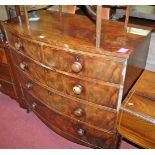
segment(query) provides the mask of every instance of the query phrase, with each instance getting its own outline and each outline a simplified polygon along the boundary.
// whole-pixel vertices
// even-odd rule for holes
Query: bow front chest
[[[119,135],[116,128],[117,114],[121,105],[122,100],[142,72],[145,67],[150,37],[151,28],[129,25],[128,29],[124,30],[123,23],[111,21],[103,21],[102,25],[101,44],[100,48],[95,48],[95,25],[87,17],[79,15],[63,14],[59,17],[59,13],[46,11],[39,11],[40,20],[36,22],[30,22],[30,27],[27,27],[26,22],[22,19],[15,18],[3,24],[9,45],[11,56],[20,86],[22,102],[26,107],[28,112],[32,111],[46,124],[57,133],[74,142],[94,148],[117,148],[119,140]]]

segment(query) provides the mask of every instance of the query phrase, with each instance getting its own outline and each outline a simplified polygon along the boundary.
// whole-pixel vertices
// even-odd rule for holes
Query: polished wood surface
[[[7,58],[6,57],[4,48],[0,48],[0,63],[3,64],[7,64]]]
[[[75,142],[95,148],[115,148],[119,142],[120,137],[116,127],[116,120],[123,96],[124,90],[128,91],[141,73],[145,66],[146,60],[145,56],[147,55],[151,30],[151,28],[129,25],[136,28],[133,33],[133,29],[124,30],[124,24],[118,22],[106,21],[102,20],[101,44],[100,48],[95,48],[96,34],[95,24],[85,16],[75,15],[64,13],[60,16],[59,12],[39,11],[40,20],[36,22],[30,22],[30,27],[27,27],[25,20],[16,18],[3,24],[9,44],[11,59],[14,65],[12,69],[16,71],[16,79],[20,87],[17,94],[21,100],[21,105],[27,106],[27,112],[34,111],[39,118],[53,130],[66,138]],[[128,66],[132,66],[134,74],[137,67],[141,71],[136,73],[131,77],[125,78],[126,74],[130,75],[131,71]],[[134,32],[141,32],[135,35]],[[128,83],[127,88],[124,84]]]
[[[145,148],[155,148],[155,135],[154,137],[155,129],[155,100],[154,96],[155,86],[155,82],[154,78],[155,74],[154,72],[146,71],[144,71],[144,72],[134,86],[124,101],[119,114],[118,125],[118,129],[121,135],[135,143]]]
[[[15,96],[13,85],[13,84],[10,83],[4,80],[1,80],[0,78],[0,92],[2,92],[14,98]]]
[[[20,51],[36,60],[41,60],[41,56],[39,55],[41,55],[40,50],[41,52],[41,46],[39,46],[39,44],[33,42],[25,39],[23,41],[23,39],[18,37],[11,33],[7,33],[7,37],[9,38],[9,42],[11,46],[15,47],[16,50],[20,50]]]
[[[116,110],[109,109],[101,106],[98,106],[92,103],[81,101],[77,101],[76,99],[69,96],[67,96],[59,92],[59,93],[56,92],[52,90],[48,87],[44,86],[39,83],[39,84],[22,73],[23,72],[19,70],[21,69],[17,69],[17,74],[18,72],[20,82],[23,88],[33,95],[34,96],[53,109],[70,116],[74,118],[85,122],[93,125],[100,128],[109,130],[114,131],[114,126],[116,118]],[[104,118],[104,122],[103,120]]]
[[[24,94],[27,100],[27,103],[31,105],[35,102],[37,104],[35,108],[33,110],[44,119],[50,123],[48,124],[58,128],[62,131],[69,134],[70,135],[87,143],[89,143],[95,146],[107,148],[111,148],[114,136],[112,133],[102,131],[91,127],[85,124],[80,121],[76,121],[75,119],[72,119],[57,112],[48,108],[40,102],[33,97],[27,93],[26,93],[24,89]],[[82,132],[84,133],[82,134],[81,132]],[[82,131],[80,130],[84,130]]]
[[[112,82],[117,84],[121,83],[122,79],[121,72],[122,72],[123,60],[119,58],[110,57],[102,56],[103,57],[99,56],[90,55],[83,53],[75,52],[71,52],[63,50],[52,48],[45,46],[43,46],[43,63],[50,67],[58,69],[64,71],[82,76],[85,76],[91,78],[102,80],[109,82]],[[80,71],[78,72],[74,71],[73,67],[72,67],[75,62],[76,62],[80,63],[81,67]],[[96,70],[93,69],[96,68]],[[109,70],[106,69],[109,68]]]
[[[65,93],[81,99],[82,99],[99,104],[100,105],[104,105],[112,108],[116,108],[117,104],[118,92],[118,88],[113,87],[111,86],[107,86],[103,84],[102,85],[95,82],[86,81],[77,77],[76,78],[58,73],[45,67],[43,68],[39,65],[35,64],[34,62],[27,58],[21,55],[14,52],[15,56],[13,57],[18,61],[16,61],[18,66],[20,67],[20,65],[23,61],[28,67],[29,68],[24,71],[27,73],[35,79],[52,88]],[[82,90],[80,94],[76,94],[73,89],[77,86],[75,85],[80,85],[82,88]]]
[[[21,27],[17,18],[4,25],[8,30],[10,29],[15,35],[17,34],[21,36],[25,36],[31,39],[54,46],[54,45],[63,49],[83,51],[90,53],[97,53],[103,55],[113,55],[121,57],[128,57],[130,53],[136,46],[145,36],[132,34],[132,32],[128,33],[124,28],[124,23],[118,22],[103,20],[102,26],[101,41],[101,48],[95,48],[95,25],[87,17],[79,15],[65,14],[65,13],[60,16],[58,12],[43,11],[45,10],[38,12],[38,14],[41,18],[40,22],[30,22],[30,29],[28,29],[24,20],[23,19]],[[130,23],[129,27],[136,27],[140,29],[138,30],[145,29],[149,32],[153,29],[146,27],[139,26],[131,24]],[[126,53],[118,52],[122,47],[130,50]]]
[[[10,60],[10,54],[8,50],[8,45],[6,41],[6,38],[3,27],[2,26],[0,22],[0,92],[4,93],[10,96],[11,97],[16,99],[17,97],[15,85],[13,74],[11,67],[11,64],[9,60]]]

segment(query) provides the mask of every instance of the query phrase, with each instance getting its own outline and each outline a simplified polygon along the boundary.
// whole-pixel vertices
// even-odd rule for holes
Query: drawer
[[[66,51],[48,47],[47,46],[43,46],[43,61],[46,65],[54,68],[60,70],[71,73],[73,73],[90,78],[101,80],[117,84],[121,83],[122,79],[122,67],[123,67],[122,63],[118,63],[121,61],[120,59],[115,57],[115,58],[97,56],[85,55],[84,51],[83,54],[70,53]]]
[[[0,92],[1,92],[8,95],[12,97],[15,97],[15,92],[14,91],[13,84],[6,82],[0,79]]]
[[[136,92],[135,91],[132,95],[127,98],[127,102],[122,106],[120,112],[119,112],[118,126],[118,130],[121,135],[135,143],[145,148],[155,148],[155,105],[155,101],[149,98],[142,96]]]
[[[44,84],[46,84],[45,79],[45,73],[44,68],[38,65],[31,60],[21,54],[21,53],[13,51],[12,49],[11,52],[12,52],[15,64],[23,71],[27,74],[28,74],[34,79]]]
[[[11,78],[9,67],[9,65],[1,63],[0,64],[0,79],[3,79],[10,82],[12,81]]]
[[[19,51],[32,58],[36,60],[41,61],[41,46],[37,43],[35,43],[31,41],[24,39],[23,39],[20,37],[9,32],[7,32],[7,34],[8,40],[10,45],[14,47],[17,51]]]
[[[90,81],[83,80],[81,77],[81,79],[77,77],[77,78],[62,74],[51,70],[47,70],[46,77],[47,82],[47,86],[48,86],[64,93],[75,97],[81,99],[98,104],[104,106],[106,106],[112,108],[116,108],[117,106],[117,101],[118,97],[119,89],[113,86],[108,85]]]
[[[79,120],[83,121],[87,123],[98,127],[101,128],[113,131],[114,129],[116,117],[116,113],[113,109],[113,111],[107,110],[98,106],[93,104],[89,104],[85,102],[83,102],[77,101],[71,98],[61,94],[58,94],[48,89],[41,86],[34,82],[30,79],[24,75],[18,72],[19,78],[20,76],[20,81],[24,89],[25,89],[31,94],[53,109],[54,109],[64,114],[72,117]]]
[[[103,130],[98,130],[87,125],[86,125],[83,123],[70,118],[60,114],[48,108],[40,102],[34,98],[30,95],[24,90],[24,94],[30,109],[31,109],[45,121],[46,121],[47,125],[51,127],[52,128],[54,127],[69,135],[70,135],[76,139],[78,139],[87,143],[91,144],[95,146],[106,148],[112,148],[114,138],[114,134],[107,132],[101,131]]]
[[[7,64],[7,60],[4,48],[0,48],[0,63]]]

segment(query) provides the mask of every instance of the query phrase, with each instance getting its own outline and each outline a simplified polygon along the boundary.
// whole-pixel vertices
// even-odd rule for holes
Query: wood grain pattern
[[[4,48],[0,48],[0,63],[7,64],[7,61]]]
[[[12,79],[10,73],[9,66],[7,64],[1,63],[0,64],[0,78],[6,80],[10,82],[12,82]]]
[[[71,95],[77,98],[83,99],[87,101],[93,102],[97,104],[113,108],[116,108],[117,104],[118,90],[119,89],[111,86],[102,85],[95,83],[91,82],[76,78],[70,77],[68,75],[64,75],[48,69],[46,67],[46,69],[36,64],[32,61],[31,61],[27,58],[23,56],[19,55],[16,52],[13,54],[17,55],[15,57],[18,67],[21,62],[27,63],[29,67],[28,68],[25,72],[29,74],[29,76],[33,77],[34,79],[39,81],[52,88],[61,92],[63,92],[69,95]],[[74,93],[73,88],[77,85],[81,85],[83,90],[82,90],[81,94],[77,95]]]
[[[84,16],[67,14],[65,13],[60,16],[58,12],[40,11],[38,13],[40,20],[36,22],[31,22],[28,28],[26,22],[21,16],[21,20],[15,18],[3,24],[9,43],[11,60],[10,58],[12,70],[18,69],[16,73],[16,87],[20,81],[22,93],[18,91],[21,104],[29,107],[28,111],[32,110],[53,130],[63,136],[75,142],[95,148],[115,148],[119,141],[119,135],[115,127],[117,115],[116,108],[119,109],[119,104],[121,103],[124,84],[124,79],[127,86],[124,90],[128,91],[130,87],[137,79],[145,65],[150,36],[151,28],[132,25],[127,26],[138,28],[138,31],[144,29],[147,35],[138,35],[131,32],[124,30],[124,23],[102,20],[101,44],[100,48],[95,48],[96,34],[95,25],[88,18]],[[127,65],[131,65],[134,70],[127,69],[128,75],[136,70],[136,67],[141,68],[133,76],[129,76],[125,79]],[[128,51],[121,52],[122,48]]]
[[[117,123],[118,125],[117,127],[120,134],[128,139],[133,142],[145,148],[155,148],[155,100],[154,96],[155,86],[155,81],[154,79],[155,73],[148,71],[144,71],[140,78],[139,79],[133,87],[128,95],[124,101],[120,111],[118,119],[119,118]]]
[[[74,73],[74,71],[72,71],[72,66],[74,62],[79,62],[82,66],[82,68],[80,72],[75,74],[82,76],[85,76],[91,78],[102,80],[113,83],[120,84],[122,81],[122,75],[121,77],[122,68],[123,64],[121,63],[120,59],[107,57],[106,56],[102,58],[102,57],[89,55],[69,52],[67,51],[54,48],[46,47],[48,46],[43,46],[43,63],[53,68],[71,73]]]
[[[18,69],[17,70],[17,74],[19,75],[19,79],[22,86],[25,89],[30,93],[37,98],[42,101],[43,104],[47,105],[53,109],[54,109],[69,116],[95,126],[100,128],[109,130],[114,131],[115,127],[115,125],[116,111],[108,110],[107,108],[107,110],[102,107],[96,105],[92,103],[82,102],[78,101],[74,99],[70,99],[68,96],[61,94],[61,95],[56,93],[56,92],[51,91],[50,88],[46,88],[42,86],[41,86],[25,75]],[[81,116],[76,116],[74,112],[79,108],[82,109],[82,113]],[[28,89],[27,87],[27,83],[31,83],[32,84],[32,88]]]
[[[41,47],[40,45],[35,43],[31,41],[25,40],[27,39],[22,39],[22,38],[15,35],[9,32],[7,32],[7,36],[8,38],[9,44],[17,50],[19,50],[19,51],[24,53],[24,54],[29,56],[36,60],[40,61],[41,59]],[[16,44],[20,47],[17,47],[20,49],[16,49],[15,44]]]
[[[6,81],[0,79],[0,92],[2,92],[14,98],[15,98],[14,87],[13,89],[13,84],[10,83]]]
[[[18,53],[13,50],[11,50],[11,54],[12,53],[15,64],[20,67],[20,63],[24,63],[28,65],[28,68],[25,70],[23,70],[33,78],[38,81],[44,84],[46,84],[46,81],[44,68],[38,65],[31,60],[24,56]]]
[[[133,114],[128,113],[123,111],[123,113],[121,117],[122,119],[121,118],[120,128],[118,128],[119,133],[124,137],[142,147],[146,148],[150,148],[154,149],[155,147],[155,138],[154,134],[155,130],[155,124],[153,124],[149,122],[145,121],[145,120],[133,115]]]
[[[51,126],[55,126],[61,130],[62,131],[70,134],[74,137],[80,140],[94,145],[100,147],[107,148],[111,148],[114,136],[113,134],[92,128],[88,126],[81,122],[69,118],[58,113],[53,110],[51,110],[48,108],[31,96],[24,90],[24,94],[27,100],[27,103],[31,105],[31,104],[35,102],[38,105],[34,108],[34,112],[39,113],[37,114],[43,117],[43,118],[47,120],[47,121]],[[78,131],[79,129],[83,129],[84,131],[84,135],[82,136],[78,135]]]
[[[146,37],[130,33],[127,33],[124,29],[124,23],[113,21],[102,20],[102,24],[101,43],[101,48],[95,48],[95,41],[96,31],[95,24],[85,16],[75,15],[63,13],[61,17],[58,12],[42,11],[38,12],[39,17],[42,19],[38,22],[30,22],[30,29],[27,28],[23,17],[22,24],[21,27],[17,18],[14,19],[7,24],[3,24],[6,30],[11,30],[14,34],[18,34],[21,36],[27,36],[28,38],[52,45],[58,46],[62,48],[62,49],[66,48],[66,45],[71,49],[88,52],[89,53],[97,53],[103,55],[109,55],[128,58],[131,52],[142,39]],[[152,30],[151,28],[129,24],[128,27],[135,27],[148,30],[148,32]],[[129,53],[122,53],[117,51],[123,47],[129,49]],[[44,38],[40,38],[39,36],[44,36]]]

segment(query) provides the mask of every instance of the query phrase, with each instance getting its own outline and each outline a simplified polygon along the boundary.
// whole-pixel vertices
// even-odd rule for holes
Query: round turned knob
[[[27,70],[28,68],[28,64],[27,64],[23,62],[22,61],[19,65],[22,70]]]
[[[78,85],[77,85],[73,87],[73,92],[78,95],[81,94],[82,90],[82,86]]]
[[[78,129],[77,133],[78,133],[79,136],[83,136],[85,133],[84,129],[80,129],[82,128]]]
[[[27,113],[31,112],[37,105],[34,101],[32,104],[33,105],[28,106],[27,111]]]
[[[27,82],[29,83],[25,83],[27,84],[25,85],[27,89],[31,89],[33,85],[31,82]]]
[[[18,42],[15,42],[15,48],[16,50],[20,50],[21,47],[22,49],[22,45],[21,41],[18,40]]]
[[[78,62],[74,62],[71,67],[72,71],[77,73],[81,71],[82,67],[82,65]]]
[[[2,84],[0,84],[0,89],[2,86]]]
[[[74,115],[79,117],[83,115],[84,111],[82,110],[84,109],[78,108],[74,111]]]
[[[37,103],[33,102],[31,106],[32,110],[33,109],[37,106]]]

